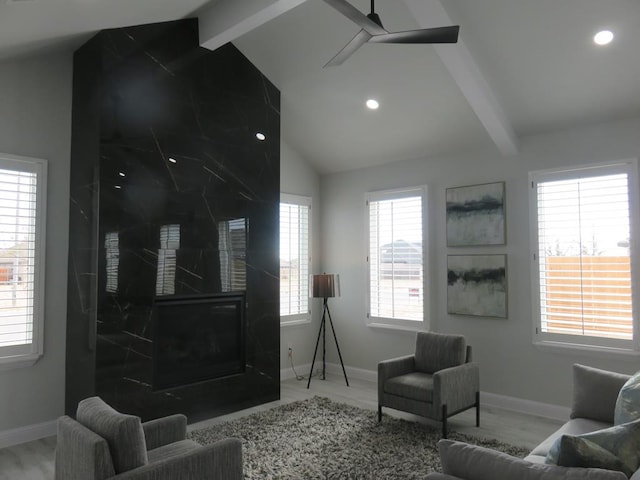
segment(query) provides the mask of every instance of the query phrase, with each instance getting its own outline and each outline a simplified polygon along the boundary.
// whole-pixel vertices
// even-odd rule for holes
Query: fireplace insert
[[[154,301],[152,328],[153,347],[152,351],[153,359],[152,386],[154,390],[161,390],[243,373],[245,366],[245,300],[243,293],[221,293],[223,294],[165,297]]]

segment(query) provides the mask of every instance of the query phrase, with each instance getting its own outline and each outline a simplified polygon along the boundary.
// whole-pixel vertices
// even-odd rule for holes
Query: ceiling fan
[[[459,26],[451,26],[396,32],[389,32],[383,27],[379,16],[375,12],[374,0],[371,0],[371,11],[367,16],[345,0],[323,0],[362,28],[346,46],[323,67],[340,65],[345,61],[359,48],[367,42],[378,43],[419,44],[452,43],[457,43]]]

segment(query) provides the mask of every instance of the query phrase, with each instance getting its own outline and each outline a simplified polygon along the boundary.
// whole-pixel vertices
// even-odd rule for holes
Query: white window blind
[[[424,321],[424,282],[423,189],[408,190],[370,193],[367,197],[369,234],[368,270],[369,274],[369,314],[370,324],[386,320],[417,321]]]
[[[310,319],[309,294],[310,235],[310,220],[311,198],[292,195],[282,194],[280,206],[280,314],[283,323],[303,319]]]
[[[0,358],[13,360],[27,356],[39,356],[42,352],[42,302],[44,286],[44,257],[43,252],[44,230],[44,205],[46,165],[43,161],[0,155]]]
[[[631,259],[632,222],[630,213],[631,185],[630,178],[625,166],[618,168],[604,167],[533,175],[532,186],[536,207],[537,250],[534,256],[537,261],[537,277],[539,318],[538,333],[552,338],[592,337],[585,343],[608,346],[607,341],[631,341],[634,337],[632,264]]]

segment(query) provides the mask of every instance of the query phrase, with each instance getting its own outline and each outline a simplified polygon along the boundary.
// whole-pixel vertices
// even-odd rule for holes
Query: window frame
[[[305,275],[304,280],[306,286],[303,290],[307,292],[307,298],[309,299],[309,275],[311,274],[312,258],[312,197],[308,196],[284,193],[280,193],[279,209],[281,204],[290,204],[308,208],[308,232],[307,230],[308,275]],[[311,307],[311,300],[308,299],[307,312],[288,315],[280,315],[280,323],[281,327],[296,325],[307,324],[311,323],[312,318]],[[279,229],[280,227],[280,219],[279,221]]]
[[[532,312],[533,312],[532,327],[533,344],[538,347],[564,350],[568,349],[608,354],[640,355],[640,323],[638,319],[640,304],[640,269],[633,267],[639,257],[640,237],[640,222],[636,219],[640,213],[640,185],[638,181],[638,159],[628,159],[619,161],[598,163],[565,168],[556,168],[529,172],[530,244]],[[543,182],[575,179],[625,173],[628,179],[629,229],[630,236],[629,247],[631,275],[632,309],[632,322],[633,334],[631,340],[602,337],[542,332],[542,324],[539,261],[537,184]]]
[[[31,343],[25,345],[0,347],[0,370],[33,366],[44,354],[44,309],[45,287],[45,262],[46,228],[47,168],[48,164],[46,160],[9,154],[0,153],[0,169],[13,170],[34,173],[36,174],[36,212],[34,232],[34,252],[33,312],[32,316],[33,330]]]
[[[426,185],[365,192],[365,212],[364,217],[366,246],[365,261],[365,322],[368,327],[412,331],[424,331],[430,329],[429,315],[431,306],[430,293],[427,284],[431,277],[430,273],[429,240],[428,217],[428,189]],[[422,200],[422,299],[422,320],[411,320],[383,317],[372,317],[371,312],[371,272],[369,256],[371,246],[370,229],[370,202],[376,201],[400,199],[415,196],[420,196]]]

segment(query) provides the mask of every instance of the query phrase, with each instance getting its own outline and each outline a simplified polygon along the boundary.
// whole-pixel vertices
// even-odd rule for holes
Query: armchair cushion
[[[106,440],[109,448],[116,473],[125,472],[147,464],[147,452],[145,439],[140,417],[120,413],[113,409],[98,397],[90,397],[80,402],[77,411],[77,420],[82,424]]]
[[[630,377],[629,375],[620,374],[578,364],[573,364],[573,403],[570,418],[587,418],[612,424],[614,420],[615,405],[621,388]]]
[[[177,449],[182,450],[179,454],[175,452],[170,452],[163,447],[159,447],[164,450],[164,458],[160,458],[160,452],[154,452],[154,462],[116,476],[113,480],[199,480],[203,479],[212,480],[243,480],[242,444],[240,439],[228,438],[212,444],[190,449],[189,441],[181,442]]]
[[[150,464],[154,463],[173,457],[183,455],[195,449],[202,448],[199,444],[191,440],[182,440],[173,443],[167,444],[157,448],[148,451],[148,459]]]
[[[466,343],[465,336],[457,335],[442,334],[431,332],[418,332],[416,340],[415,367],[417,371],[431,374],[437,371],[465,363],[467,354]]]
[[[387,393],[423,402],[433,403],[433,376],[422,372],[415,372],[391,378],[385,381],[384,390]]]

